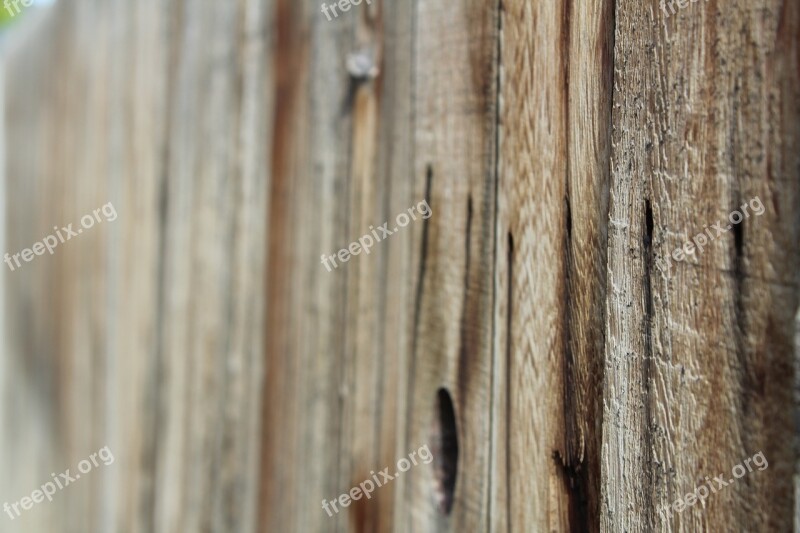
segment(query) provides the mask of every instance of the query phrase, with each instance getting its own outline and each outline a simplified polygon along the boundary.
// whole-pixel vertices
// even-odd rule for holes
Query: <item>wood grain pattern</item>
[[[599,469],[605,279],[605,258],[608,175],[610,88],[608,79],[611,57],[612,3],[600,1],[585,3],[551,3],[505,2],[503,16],[500,190],[497,239],[497,390],[506,390],[505,405],[495,411],[502,424],[497,428],[498,454],[507,454],[506,492],[496,504],[506,509],[508,523],[497,525],[513,531],[542,530],[597,530],[600,478]],[[521,424],[530,426],[531,433],[517,430]]]
[[[0,531],[205,532],[786,531],[799,522],[797,445],[800,254],[800,6],[784,0],[712,0],[662,7],[659,0],[455,0],[363,1],[328,21],[318,0],[63,1],[24,20],[4,44],[0,167],[4,249],[14,253],[110,201],[119,215],[14,272],[5,269],[0,285],[2,337],[0,364],[0,467],[0,502],[13,502],[106,444],[117,460],[11,522],[2,511]],[[345,493],[425,445],[436,455],[329,517],[322,505]],[[664,507],[761,450],[769,462],[698,504],[674,513]],[[676,249],[757,196],[765,210],[722,232],[683,260],[669,259]],[[328,271],[324,260],[385,223],[394,234]],[[394,231],[396,216],[425,201],[433,213]]]
[[[667,18],[655,2],[617,2],[616,28],[611,203],[609,229],[608,310],[601,526],[609,530],[718,530],[732,523],[745,530],[788,530],[791,523],[790,469],[793,461],[790,441],[779,436],[791,423],[789,409],[792,371],[791,320],[797,306],[798,181],[797,176],[797,6],[787,2],[695,3]],[[753,473],[709,498],[706,503],[659,518],[655,510],[690,492],[706,477],[731,472],[732,467],[761,450],[770,462],[769,471]],[[665,260],[675,248],[757,196],[764,202],[764,214],[750,217],[683,261]]]
[[[406,412],[408,371],[409,304],[411,244],[421,230],[416,223],[383,242],[376,242],[369,255],[362,253],[328,271],[317,258],[332,255],[418,202],[407,164],[412,154],[411,101],[411,5],[363,5],[329,22],[313,7],[290,2],[277,2],[279,38],[274,51],[279,82],[276,99],[268,293],[267,341],[267,382],[264,412],[262,531],[393,530],[395,505],[402,507],[402,478],[329,517],[320,502],[331,501],[404,455],[404,435],[396,429]],[[374,79],[358,79],[347,72],[347,59],[351,53],[370,53],[379,75]],[[313,48],[302,37],[311,31]]]
[[[409,449],[427,443],[440,452],[447,443],[448,427],[436,428],[438,390],[445,389],[453,403],[458,451],[452,509],[448,510],[448,496],[441,496],[441,478],[437,481],[435,468],[410,471],[411,506],[407,529],[444,531],[483,530],[488,526],[489,473],[490,463],[492,336],[492,292],[496,179],[496,130],[497,6],[487,2],[444,4],[432,0],[418,3],[416,34],[415,95],[415,177],[427,179],[425,191],[434,214],[427,222],[424,238],[413,258],[420,272],[413,313],[412,356],[409,415],[406,421]],[[441,27],[449,28],[446,41],[439,37]]]

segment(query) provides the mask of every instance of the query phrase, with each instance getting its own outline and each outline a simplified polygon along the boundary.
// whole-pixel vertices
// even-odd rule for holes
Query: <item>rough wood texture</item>
[[[676,531],[787,531],[798,521],[797,399],[800,303],[800,5],[776,0],[703,1],[665,12],[657,0],[419,0],[361,3],[328,22],[318,0],[141,0],[65,0],[22,23],[4,51],[2,157],[3,251],[15,252],[110,201],[119,215],[1,279],[3,339],[0,367],[1,503],[15,501],[106,444],[117,459],[12,522],[2,513],[1,531],[269,532]],[[434,456],[331,516],[321,507],[427,444]],[[329,271],[319,256],[330,256],[424,200],[433,211]],[[682,512],[658,511],[761,450],[770,463]],[[669,259],[675,249],[757,195],[765,207],[680,261]]]
[[[508,395],[496,411],[499,422],[498,453],[507,457],[505,508],[509,530],[597,530],[600,479],[599,469],[607,211],[612,5],[608,2],[557,3],[504,2],[502,53],[502,91],[500,184],[497,241],[498,340],[495,350],[498,389]],[[531,431],[518,431],[526,425]]]
[[[800,190],[798,175],[798,6],[795,2],[743,1],[692,4],[667,18],[657,2],[617,1],[613,122],[612,176],[609,227],[608,330],[605,369],[602,527],[609,530],[721,530],[731,523],[744,530],[788,530],[791,526],[792,446],[785,429],[791,427],[792,353],[792,318],[798,305],[798,253]],[[666,525],[655,510],[690,492],[708,476],[730,473],[733,466],[760,451],[769,459],[769,470],[750,474],[699,504],[670,515]],[[757,196],[764,202],[763,216],[751,216],[683,261],[666,260],[675,248],[713,224]]]

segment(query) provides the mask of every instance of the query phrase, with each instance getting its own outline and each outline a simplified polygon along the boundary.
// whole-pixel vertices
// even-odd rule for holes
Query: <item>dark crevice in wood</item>
[[[645,243],[645,250],[649,253],[651,251],[653,240],[654,225],[652,207],[649,200],[646,200],[645,209],[645,231],[644,235]],[[648,254],[648,260],[650,259]]]
[[[433,453],[434,459],[435,480],[436,484],[435,491],[439,506],[439,511],[448,516],[452,509],[458,466],[459,449],[455,410],[450,394],[445,388],[441,388],[437,391],[436,400],[436,423],[435,430],[432,440],[434,447]]]
[[[560,459],[559,466],[568,496],[570,530],[575,531],[590,531],[590,522],[588,501],[590,486],[582,448],[587,435],[583,435],[582,427],[582,400],[578,372],[574,359],[572,329],[572,281],[573,277],[572,236],[572,217],[570,200],[568,194],[564,199],[564,240],[562,249],[564,276],[562,283],[561,326],[564,355],[563,360],[563,394],[565,437],[565,454],[563,458],[559,450],[554,453]]]
[[[570,126],[569,128],[570,114],[570,59],[571,45],[570,47],[571,34],[572,0],[564,0],[562,4],[561,41],[560,48],[562,53],[563,81],[564,86],[562,93],[564,116],[565,134],[569,142]],[[569,159],[571,155],[568,141],[564,147],[563,151],[566,163],[567,175],[566,190],[569,191]]]
[[[428,219],[423,219],[422,237],[420,253],[420,257],[414,306],[414,328],[412,352],[412,356],[416,354],[417,342],[419,331],[419,323],[421,315],[421,311],[424,283],[427,267],[430,216]],[[431,203],[431,191],[433,176],[432,166],[429,163],[426,167],[426,176],[425,199],[432,213],[434,208]]]
[[[469,372],[472,367],[470,363],[470,355],[478,346],[472,319],[476,314],[470,311],[474,309],[470,288],[471,264],[471,248],[473,212],[473,203],[471,194],[469,193],[467,203],[467,213],[464,248],[465,257],[464,288],[460,324],[459,355],[457,375],[458,399],[463,402],[469,397],[468,383],[470,378]]]
[[[740,400],[741,412],[745,418],[750,417],[751,405],[750,399],[754,384],[752,377],[752,372],[745,353],[746,320],[747,312],[745,308],[744,298],[745,280],[747,275],[745,264],[744,246],[745,219],[731,226],[734,238],[733,257],[732,263],[733,269],[733,290],[735,329],[734,335],[735,343],[735,350],[737,358],[741,395]],[[745,434],[741,438],[746,439]],[[739,209],[735,207],[732,211]]]
[[[424,291],[426,274],[427,270],[429,234],[431,216],[427,219],[423,219],[422,236],[420,247],[420,255],[414,300],[413,325],[413,333],[411,339],[410,367],[408,374],[408,380],[406,388],[408,396],[413,399],[415,394],[415,381],[417,362],[417,353],[419,338],[419,330],[422,311],[422,302]],[[432,190],[432,183],[434,175],[432,166],[429,162],[425,168],[425,190],[424,197],[431,213],[434,213],[431,196]],[[409,442],[409,433],[414,416],[413,409],[414,403],[412,399],[406,403],[405,424],[405,442]],[[407,484],[407,491],[411,491],[413,485]]]
[[[645,287],[644,295],[645,299],[644,305],[646,325],[645,326],[646,345],[648,352],[648,356],[652,356],[650,340],[651,342],[653,308],[652,293],[652,270],[654,262],[653,238],[654,228],[653,212],[650,200],[645,200],[645,224],[643,236],[642,251],[643,256],[642,261],[645,269],[643,280]]]
[[[572,225],[573,227],[571,207],[568,195],[564,200],[565,204],[565,222],[567,241],[567,246],[571,248],[572,234]]]
[[[473,214],[473,202],[472,195],[469,193],[467,204],[467,217],[465,241],[465,257],[466,261],[465,278],[465,293],[468,289],[470,268],[470,247],[472,226]]]
[[[512,408],[512,390],[513,350],[512,335],[513,313],[513,278],[514,242],[513,236],[510,231],[507,235],[507,266],[508,270],[506,303],[507,301],[506,318],[506,427],[506,478],[507,518],[508,532],[512,531],[512,500],[513,494],[511,480],[512,469],[511,438]]]
[[[645,468],[642,475],[651,477],[649,484],[653,484],[652,476],[654,464],[653,449],[653,434],[656,429],[652,426],[654,422],[652,415],[652,389],[651,382],[653,358],[652,340],[654,316],[652,277],[655,259],[653,246],[654,218],[651,201],[646,198],[644,213],[644,224],[642,241],[643,289],[644,300],[643,305],[644,316],[642,324],[645,350],[643,366],[644,416],[642,432],[644,438],[647,457],[643,461]],[[653,525],[657,522],[655,510],[655,491],[649,490],[646,496],[650,501],[647,509],[642,511],[647,515],[647,523]]]
[[[569,497],[569,527],[571,532],[580,533],[591,531],[592,522],[588,512],[588,495],[585,491],[588,487],[588,469],[581,463],[574,465],[566,458],[562,457],[558,450],[554,450],[552,457],[556,464]]]
[[[430,218],[423,220],[423,230],[417,285],[417,291],[415,301],[415,331],[414,338],[417,338],[419,320],[421,307],[423,284],[427,266],[428,243],[429,235],[429,222]],[[433,210],[431,196],[431,191],[433,176],[432,166],[429,163],[426,167],[425,199],[432,213]]]

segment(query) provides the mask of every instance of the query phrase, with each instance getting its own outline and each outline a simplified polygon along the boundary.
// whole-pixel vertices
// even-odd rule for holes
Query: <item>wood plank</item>
[[[496,172],[496,137],[498,6],[494,3],[448,3],[419,1],[416,19],[415,155],[414,176],[428,180],[425,189],[433,215],[427,222],[424,238],[414,260],[419,270],[414,307],[409,414],[406,421],[409,449],[428,443],[437,456],[433,469],[415,469],[410,472],[407,495],[411,509],[405,530],[440,531],[481,530],[488,527],[489,473],[490,463],[493,273]],[[437,409],[440,388],[446,390],[454,409],[454,429]],[[454,494],[447,488],[455,476]]]
[[[0,484],[0,501],[16,501],[45,480],[108,444],[116,459],[46,505],[0,527],[4,531],[590,531],[787,530],[798,523],[797,386],[800,237],[800,55],[800,5],[774,0],[660,4],[660,0],[364,2],[328,21],[318,1],[242,0],[235,2],[65,0],[21,23],[4,56],[1,150],[3,249],[18,252],[50,233],[111,201],[119,216],[0,280],[4,336],[0,364],[0,460],[8,478]],[[681,512],[659,510],[761,451],[769,463]],[[323,507],[388,466],[395,480],[330,516]],[[385,223],[393,234],[328,271],[325,260]],[[435,459],[396,476],[398,461],[427,445]],[[746,204],[750,211],[743,222],[712,236],[712,225]],[[708,236],[704,249],[668,259],[696,234]],[[397,217],[414,206],[418,216],[401,229]],[[420,218],[422,201],[433,216]]]
[[[603,505],[600,516],[602,529],[653,530],[721,529],[732,523],[746,530],[787,530],[791,525],[790,470],[793,460],[788,434],[792,366],[791,321],[797,306],[797,99],[796,69],[798,9],[794,4],[766,0],[758,2],[696,3],[672,14],[659,9],[658,2],[617,2],[614,121],[609,249],[608,322],[603,450]],[[734,466],[761,450],[769,461],[769,472],[755,472],[708,498],[707,503],[658,517],[657,510],[695,489],[705,476],[728,475]],[[673,250],[757,196],[764,202],[764,216],[751,216],[683,261],[666,260]]]
[[[501,153],[497,235],[495,408],[496,474],[495,528],[514,531],[541,530],[597,530],[600,478],[599,468],[605,278],[605,262],[610,104],[609,68],[611,61],[612,4],[608,2],[537,4],[504,1],[502,32],[502,106],[500,140]]]

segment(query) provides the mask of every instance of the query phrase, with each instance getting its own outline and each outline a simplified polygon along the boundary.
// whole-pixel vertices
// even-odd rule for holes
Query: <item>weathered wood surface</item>
[[[746,1],[692,4],[665,19],[656,2],[618,1],[616,11],[613,124],[608,257],[608,309],[604,399],[601,525],[606,529],[642,530],[662,527],[656,509],[694,490],[704,477],[731,472],[732,467],[761,450],[769,462],[769,470],[750,474],[699,504],[670,515],[670,530],[725,529],[787,531],[792,525],[792,441],[787,432],[791,426],[792,352],[792,318],[798,306],[800,180],[798,176],[798,6],[796,2]],[[683,261],[664,261],[673,250],[721,219],[756,196],[763,200],[764,214],[748,218]]]
[[[498,524],[514,531],[597,530],[600,481],[599,466],[605,295],[605,255],[607,211],[611,48],[613,5],[608,2],[557,3],[506,2],[502,28],[502,102],[500,142],[501,149],[497,243],[497,342],[495,348],[498,391],[507,396],[495,411],[498,421],[497,454],[506,457],[506,492],[498,502]]]
[[[13,253],[110,201],[120,215],[2,278],[4,336],[0,366],[2,501],[14,501],[106,444],[117,459],[12,522],[3,514],[1,531],[285,532],[330,531],[787,531],[795,519],[796,356],[792,351],[800,266],[800,5],[776,0],[692,2],[670,14],[656,0],[363,2],[328,22],[317,0],[164,1],[66,0],[22,23],[4,50],[2,160],[5,225],[0,242]],[[330,517],[321,506],[426,444],[436,455]],[[680,513],[657,510],[761,450],[770,464]],[[320,261],[424,200],[433,211],[329,272]],[[672,251],[757,195],[766,207],[683,261],[667,260]],[[355,69],[353,55],[370,59]]]

